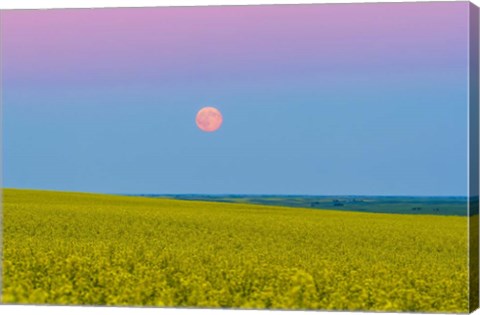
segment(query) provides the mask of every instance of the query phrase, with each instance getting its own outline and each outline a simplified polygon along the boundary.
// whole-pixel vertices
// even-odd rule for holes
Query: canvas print
[[[312,310],[469,313],[478,307],[478,8],[468,2],[427,2],[423,3],[280,5],[25,10],[1,11],[2,171],[2,304],[30,304]]]

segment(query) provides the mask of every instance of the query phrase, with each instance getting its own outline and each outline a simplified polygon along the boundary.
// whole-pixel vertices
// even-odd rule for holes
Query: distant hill
[[[423,214],[444,215],[467,216],[467,197],[460,196],[446,197],[389,196],[313,196],[291,195],[214,195],[188,194],[166,194],[168,195],[153,194],[135,195],[138,196],[156,198],[171,198],[180,200],[207,201],[234,203],[239,203],[306,208],[341,210],[380,213],[413,214]]]

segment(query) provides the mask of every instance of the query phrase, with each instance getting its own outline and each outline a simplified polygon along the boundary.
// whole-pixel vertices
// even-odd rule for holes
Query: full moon
[[[213,107],[204,107],[197,113],[196,118],[196,123],[199,129],[205,132],[212,132],[218,130],[222,124],[223,120],[222,115],[219,110]]]

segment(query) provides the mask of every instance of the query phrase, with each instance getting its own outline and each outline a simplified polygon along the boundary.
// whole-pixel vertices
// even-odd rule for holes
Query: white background
[[[303,0],[184,0],[180,1],[170,0],[71,0],[67,1],[63,0],[1,0],[0,5],[0,9],[19,9],[42,8],[79,8],[102,7],[134,7],[157,6],[182,6],[205,5],[236,5],[259,4],[283,4],[306,3],[340,3],[353,2],[357,3],[368,2],[401,2],[393,0],[368,1],[354,0],[347,1],[335,0],[322,1],[314,0],[307,1]],[[105,307],[78,307],[56,306],[28,306],[2,305],[0,308],[0,314],[45,314],[58,315],[62,314],[74,315],[95,314],[110,315],[124,315],[128,314],[139,315],[204,315],[208,314],[219,315],[304,315],[310,314],[331,315],[331,312],[309,311],[270,311],[248,310],[223,310],[201,309],[145,308]],[[480,0],[473,0],[472,2],[480,7]],[[359,313],[349,312],[344,312],[345,315],[354,315]],[[376,313],[363,313],[362,314],[372,315]],[[475,314],[480,315],[480,311],[476,311]],[[404,2],[415,2],[410,0]]]

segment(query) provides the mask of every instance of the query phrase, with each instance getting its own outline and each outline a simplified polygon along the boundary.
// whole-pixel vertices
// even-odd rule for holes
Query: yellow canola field
[[[201,202],[91,194],[4,189],[3,303],[10,303],[208,307],[297,309],[468,312],[467,230],[467,217],[378,214],[317,210],[255,205]]]

